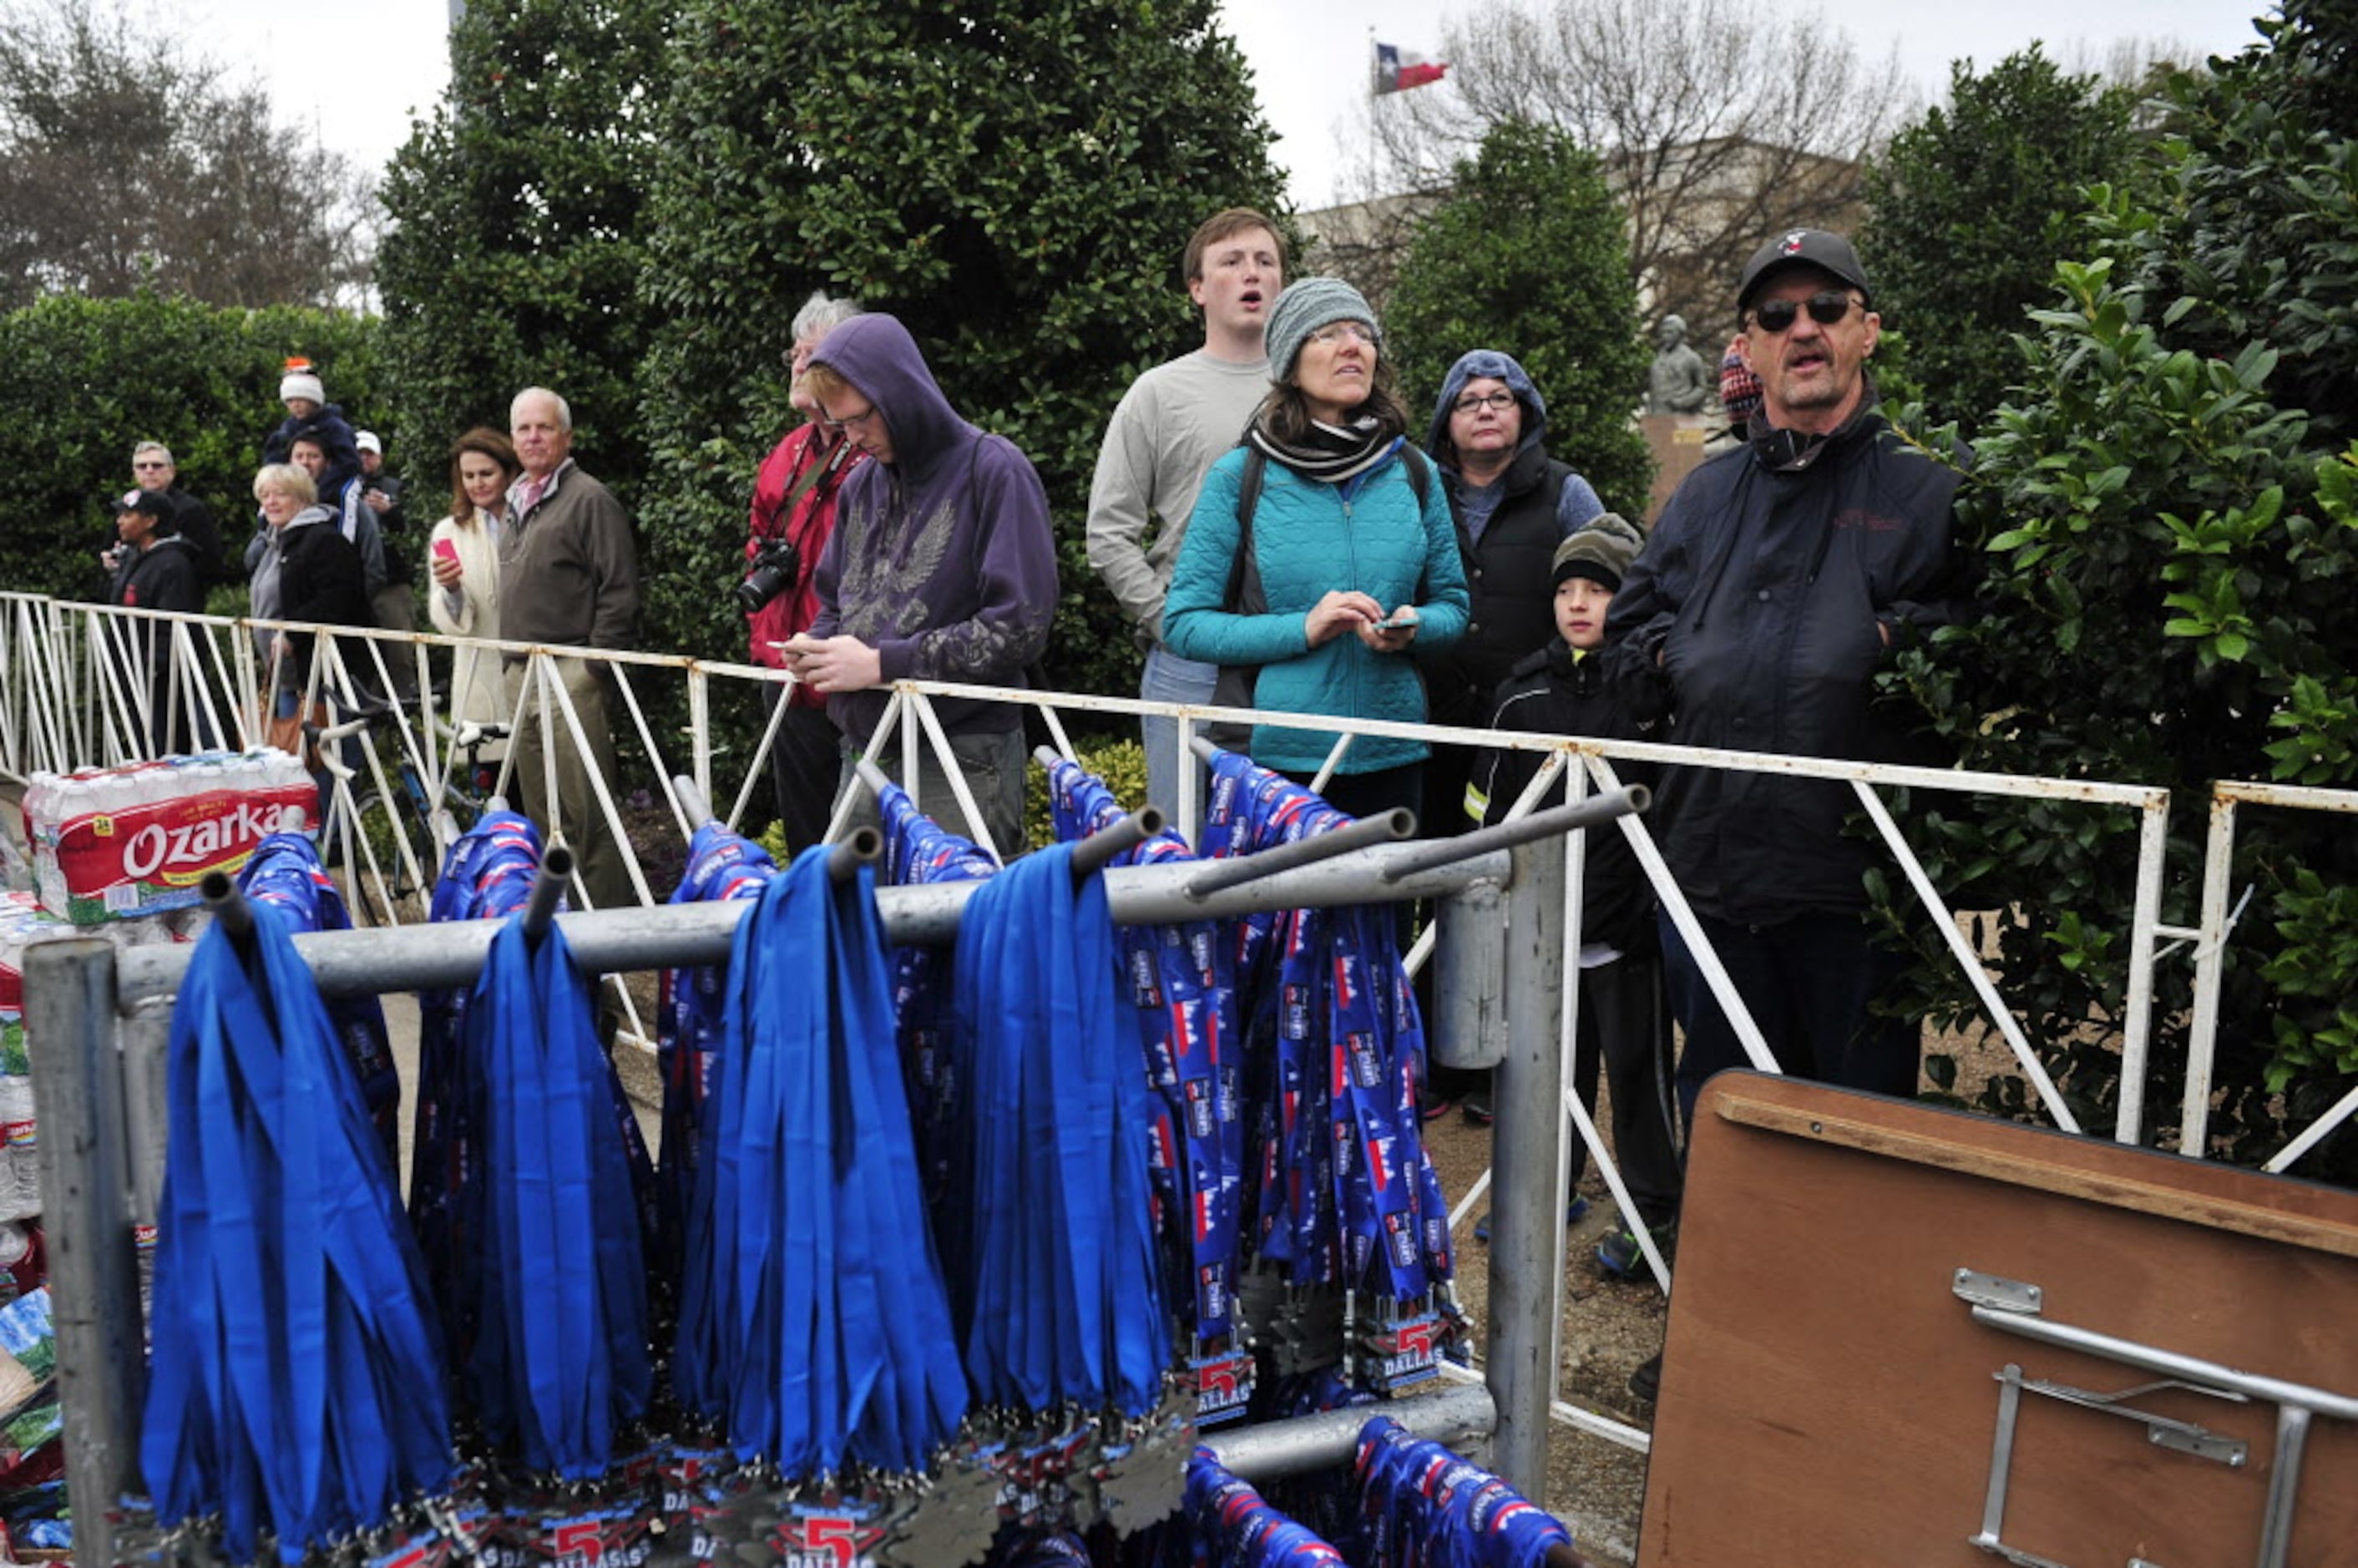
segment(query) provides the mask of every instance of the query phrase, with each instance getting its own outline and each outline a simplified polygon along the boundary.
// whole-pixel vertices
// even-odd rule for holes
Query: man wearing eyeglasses
[[[1760,381],[1764,400],[1743,445],[1705,461],[1675,492],[1610,610],[1606,642],[1617,674],[1671,717],[1673,739],[1693,746],[1870,761],[1899,759],[1909,718],[1876,697],[1875,676],[1895,654],[1968,611],[1963,560],[1954,545],[1952,508],[1961,471],[1899,439],[1881,413],[1868,365],[1881,328],[1868,280],[1849,241],[1822,230],[1794,230],[1769,241],[1744,266],[1737,297],[1743,358]],[[1785,1070],[1892,1095],[1912,1095],[1920,1074],[1918,1031],[1871,1023],[1868,1008],[1895,965],[1868,943],[1864,872],[1886,852],[1844,828],[1856,801],[1848,784],[1702,767],[1668,769],[1650,825],[1675,878]],[[1747,1060],[1733,1030],[1665,912],[1660,927],[1672,1003],[1688,1039],[1678,1076],[1687,1112],[1704,1076]]]
[[[173,529],[192,556],[200,591],[230,579],[219,527],[205,504],[178,486],[174,455],[162,443],[150,440],[138,443],[132,458],[135,483],[139,490],[161,495],[171,510]]]
[[[880,730],[893,683],[906,678],[1004,687],[1038,687],[1031,669],[1044,652],[1059,597],[1055,549],[1044,489],[1031,461],[1010,441],[969,424],[949,404],[908,329],[892,314],[860,314],[829,330],[804,373],[820,414],[870,458],[842,482],[838,522],[817,567],[817,612],[810,628],[782,646],[783,664],[823,696],[843,738],[842,786],[855,795],[851,823],[876,822],[875,801],[854,783],[856,762],[863,756],[899,778],[898,734]],[[947,830],[975,839],[980,826],[1003,859],[1024,848],[1024,786],[1028,766],[1021,710],[1003,702],[936,697],[931,704],[982,821],[969,822],[931,747],[918,758],[918,795],[925,812]]]

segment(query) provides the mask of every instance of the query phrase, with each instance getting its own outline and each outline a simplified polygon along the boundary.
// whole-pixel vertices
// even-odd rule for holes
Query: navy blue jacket
[[[1793,436],[1757,421],[1748,444],[1704,462],[1674,492],[1608,612],[1606,646],[1615,677],[1637,712],[1671,717],[1671,741],[1696,746],[1866,761],[1899,760],[1910,715],[1876,701],[1875,676],[1890,653],[1966,613],[1966,561],[1955,546],[1952,510],[1962,472],[1900,441],[1872,399],[1798,464]],[[1757,773],[1682,768],[1667,770],[1652,826],[1672,871],[1697,910],[1741,925],[1771,925],[1801,914],[1863,908],[1862,870],[1883,860],[1881,849],[1843,831],[1856,799],[1850,784]]]

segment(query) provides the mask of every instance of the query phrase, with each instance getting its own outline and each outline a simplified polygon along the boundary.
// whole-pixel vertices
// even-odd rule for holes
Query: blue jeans
[[[1211,701],[1218,673],[1217,665],[1180,657],[1158,643],[1148,651],[1140,689],[1141,699],[1176,703],[1205,704]],[[1141,738],[1146,753],[1149,800],[1170,816],[1177,811],[1182,760],[1178,749],[1176,719],[1158,715],[1141,718]],[[1190,756],[1184,759],[1197,777],[1197,810],[1203,809],[1204,791],[1202,764]]]

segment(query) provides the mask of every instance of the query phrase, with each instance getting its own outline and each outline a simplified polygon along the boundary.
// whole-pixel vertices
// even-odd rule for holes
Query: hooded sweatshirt
[[[842,482],[836,528],[819,562],[814,636],[849,635],[878,649],[883,683],[911,678],[1025,687],[1024,669],[1043,654],[1059,596],[1055,553],[1044,489],[1031,463],[1011,442],[981,431],[954,412],[905,327],[890,315],[870,312],[834,328],[813,356],[853,385],[882,415],[893,460],[862,463]],[[935,708],[950,733],[1020,730],[1022,712],[1005,705],[936,699]],[[856,745],[866,747],[890,695],[872,689],[830,696],[828,714]]]
[[[1549,457],[1543,444],[1547,425],[1544,400],[1521,365],[1498,351],[1476,350],[1461,356],[1444,379],[1426,447],[1442,473],[1472,602],[1466,634],[1449,648],[1420,648],[1417,661],[1426,678],[1434,723],[1481,726],[1490,714],[1492,694],[1519,662],[1557,639],[1552,613],[1551,562],[1558,544],[1605,511],[1594,489],[1570,465]],[[1522,416],[1517,450],[1499,478],[1479,490],[1466,484],[1451,435],[1451,409],[1471,379],[1499,379],[1518,397]]]

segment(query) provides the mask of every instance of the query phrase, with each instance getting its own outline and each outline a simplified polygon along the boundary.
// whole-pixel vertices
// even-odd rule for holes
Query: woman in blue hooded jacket
[[[1165,643],[1183,656],[1231,666],[1255,666],[1251,707],[1345,719],[1423,722],[1428,709],[1411,649],[1448,645],[1465,633],[1469,605],[1453,521],[1439,482],[1404,438],[1407,422],[1371,308],[1355,288],[1335,278],[1309,278],[1286,288],[1271,311],[1266,333],[1273,384],[1238,448],[1214,465],[1199,494],[1164,606]],[[1369,734],[1352,742],[1325,794],[1336,807],[1359,816],[1398,806],[1419,809],[1425,742]],[[1249,751],[1261,765],[1306,780],[1321,769],[1336,741],[1334,733],[1264,723],[1254,727]],[[1249,503],[1249,571],[1237,571],[1246,525],[1239,505],[1257,468],[1260,492]]]

